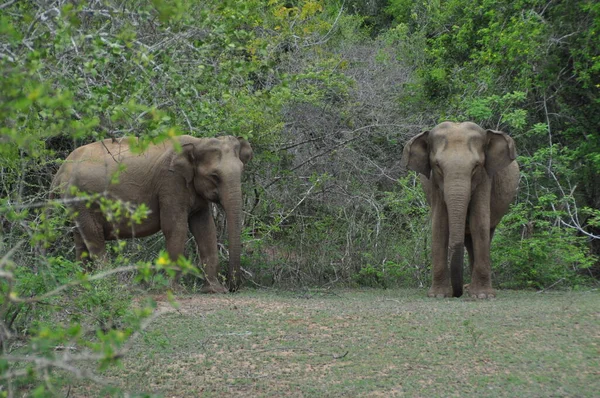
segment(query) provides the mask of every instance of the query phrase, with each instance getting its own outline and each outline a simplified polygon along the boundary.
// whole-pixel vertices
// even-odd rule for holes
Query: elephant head
[[[245,164],[251,160],[253,153],[249,142],[241,137],[237,138],[229,136],[202,139],[186,136],[180,138],[181,152],[174,155],[171,161],[170,170],[174,171],[183,176],[188,186],[193,188],[197,195],[206,201],[218,203],[222,206],[226,213],[227,227],[229,242],[229,256],[228,281],[229,289],[233,291],[239,287],[240,281],[240,267],[242,207],[241,177]]]
[[[516,157],[514,140],[502,131],[486,130],[475,124],[469,122],[458,124],[445,121],[431,130],[423,132],[414,137],[405,145],[403,153],[403,166],[418,172],[429,180],[428,188],[432,191],[430,195],[444,205],[447,211],[448,239],[448,256],[447,260],[450,264],[450,277],[454,296],[462,296],[462,275],[466,224],[470,204],[477,195],[486,195],[479,192],[478,187],[485,184],[489,186],[496,173],[510,164]],[[489,191],[487,201],[489,218]]]

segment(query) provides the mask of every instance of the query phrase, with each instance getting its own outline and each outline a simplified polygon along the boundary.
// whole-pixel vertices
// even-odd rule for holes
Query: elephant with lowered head
[[[227,279],[230,290],[237,290],[240,282],[240,245],[242,214],[241,176],[245,165],[252,157],[252,147],[245,139],[228,136],[213,138],[198,138],[190,136],[181,136],[164,143],[149,146],[144,152],[137,154],[131,152],[127,139],[108,139],[79,147],[70,154],[60,168],[53,181],[53,191],[57,190],[64,199],[73,197],[75,187],[77,191],[92,194],[100,194],[134,204],[145,204],[150,210],[148,217],[139,224],[133,225],[130,220],[119,221],[107,220],[97,205],[87,206],[85,202],[71,200],[69,205],[75,212],[76,227],[74,234],[77,259],[105,258],[105,240],[149,236],[161,230],[165,237],[167,253],[174,262],[183,254],[188,228],[194,236],[201,260],[205,267],[205,282],[202,292],[226,292],[218,279],[218,256],[216,227],[210,211],[212,202],[221,204],[226,213],[229,241],[229,266]]]
[[[421,180],[432,214],[432,285],[428,293],[429,297],[460,297],[463,293],[463,269],[464,247],[467,249],[471,271],[471,282],[468,288],[469,295],[478,298],[490,298],[496,296],[491,281],[490,245],[495,228],[513,200],[519,183],[519,168],[516,160],[516,151],[513,139],[502,131],[486,130],[471,122],[459,123],[444,122],[429,131],[418,134],[405,144],[402,165],[421,174]]]

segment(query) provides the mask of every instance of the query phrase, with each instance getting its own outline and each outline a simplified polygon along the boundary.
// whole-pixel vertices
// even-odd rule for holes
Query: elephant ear
[[[238,137],[237,139],[238,139],[240,146],[239,156],[240,160],[244,163],[244,166],[246,164],[252,159],[253,155],[253,151],[250,144],[247,140],[242,137]]]
[[[169,170],[183,176],[187,184],[190,184],[192,182],[194,175],[194,171],[195,157],[194,153],[195,147],[193,143],[190,142],[186,143],[181,143],[181,152],[179,153],[175,149],[170,163]]]
[[[486,130],[488,143],[487,142],[485,167],[489,175],[492,176],[498,171],[506,167],[516,158],[516,150],[514,140],[507,134],[501,131],[490,130]]]
[[[431,170],[429,159],[429,146],[428,139],[429,131],[425,131],[415,136],[406,143],[403,150],[402,161],[402,166],[422,174],[429,179]]]

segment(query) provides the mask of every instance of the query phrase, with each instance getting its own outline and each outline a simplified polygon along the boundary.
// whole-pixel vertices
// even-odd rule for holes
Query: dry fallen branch
[[[341,359],[345,357],[346,357],[349,352],[350,351],[344,351],[346,352],[340,355],[334,354],[333,357],[335,359]]]

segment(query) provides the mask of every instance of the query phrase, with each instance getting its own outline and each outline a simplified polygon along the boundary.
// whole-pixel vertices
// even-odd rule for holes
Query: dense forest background
[[[504,288],[576,287],[597,283],[600,267],[600,3],[592,0],[438,0],[419,2],[403,0],[311,0],[127,1],[5,0],[0,3],[0,240],[3,345],[9,336],[48,332],[56,319],[49,316],[47,305],[69,306],[71,321],[93,318],[104,331],[116,325],[140,325],[129,320],[127,301],[137,277],[130,264],[153,264],[164,246],[161,234],[143,240],[117,242],[111,247],[114,266],[126,270],[113,281],[92,280],[75,261],[67,213],[60,202],[48,202],[50,180],[70,150],[103,137],[137,136],[148,142],[159,142],[175,134],[243,136],[251,141],[255,154],[244,178],[245,207],[243,263],[247,286],[305,287],[310,286],[427,286],[429,282],[429,214],[416,175],[400,167],[402,147],[410,137],[445,120],[471,120],[484,127],[506,131],[516,140],[522,176],[517,200],[495,235],[492,257],[495,287]],[[51,294],[65,284],[71,286],[69,303]],[[150,289],[167,285],[160,274],[150,276]],[[222,218],[216,209],[222,242],[226,242]],[[187,250],[194,263],[195,250],[190,239]],[[193,290],[197,278],[184,280]]]

